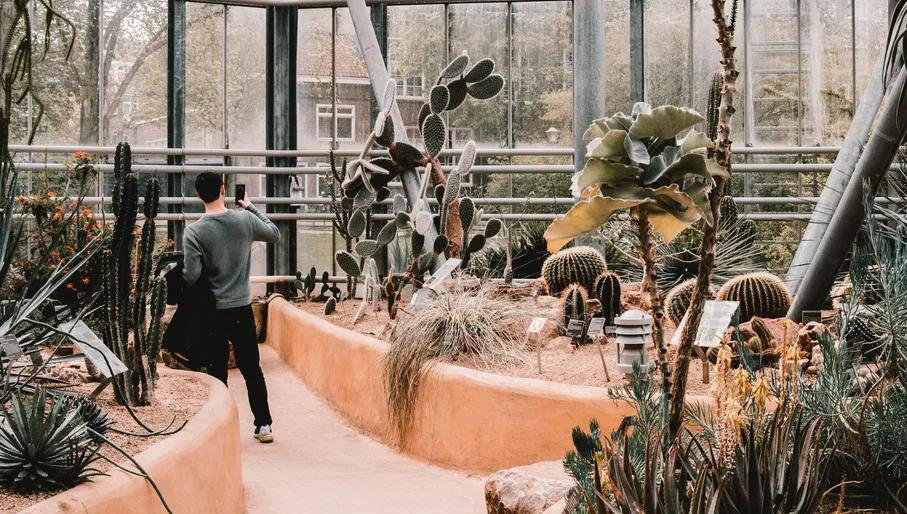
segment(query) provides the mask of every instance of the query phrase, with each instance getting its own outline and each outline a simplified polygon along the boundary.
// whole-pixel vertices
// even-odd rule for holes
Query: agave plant
[[[30,401],[23,399],[21,393],[13,396],[12,407],[5,420],[0,426],[0,483],[21,492],[48,491],[69,488],[101,473],[89,466],[98,459],[97,447],[89,436],[86,423],[82,421],[78,410],[69,408],[66,402],[55,402],[48,411],[46,393],[39,387]]]

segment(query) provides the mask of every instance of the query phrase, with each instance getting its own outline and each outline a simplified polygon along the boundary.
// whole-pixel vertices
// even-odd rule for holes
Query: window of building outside
[[[336,105],[336,131],[334,135],[337,141],[343,141],[350,142],[355,141],[355,106],[351,105]],[[316,108],[317,122],[316,127],[318,140],[325,141],[331,141],[332,111],[331,105],[327,104],[318,104]]]
[[[424,77],[420,75],[406,78],[396,77],[397,85],[397,96],[406,99],[422,99],[423,95],[424,81]]]

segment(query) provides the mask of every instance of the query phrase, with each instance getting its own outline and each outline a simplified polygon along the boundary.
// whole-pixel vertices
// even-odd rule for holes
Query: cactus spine
[[[765,318],[777,318],[785,315],[790,305],[791,295],[781,279],[769,273],[759,272],[739,276],[727,282],[718,292],[717,299],[724,301],[738,301],[740,305],[738,311],[741,322],[749,321],[752,317],[757,316]]]
[[[606,272],[599,276],[595,281],[593,292],[595,298],[601,302],[602,315],[606,320],[606,324],[610,326],[614,324],[614,319],[621,314],[621,286],[619,278],[615,273]]]
[[[580,246],[561,251],[547,258],[542,267],[542,276],[549,290],[549,294],[554,296],[558,295],[570,285],[575,283],[581,285],[587,290],[594,289],[595,279],[607,271],[607,267],[604,258],[598,250],[590,247]]]

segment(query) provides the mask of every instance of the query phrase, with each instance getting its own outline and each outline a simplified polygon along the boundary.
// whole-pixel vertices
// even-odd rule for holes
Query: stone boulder
[[[563,499],[568,490],[574,485],[572,480],[567,476],[560,461],[546,461],[530,465],[498,471],[489,477],[485,485],[485,495],[488,514],[542,514]]]

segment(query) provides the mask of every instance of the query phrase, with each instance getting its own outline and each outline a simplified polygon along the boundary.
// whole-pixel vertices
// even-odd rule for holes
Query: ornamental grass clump
[[[401,443],[410,427],[418,398],[420,384],[433,363],[441,360],[452,361],[461,356],[473,356],[489,368],[496,368],[520,358],[525,344],[524,331],[515,326],[524,318],[524,313],[515,305],[497,300],[489,295],[487,286],[472,291],[456,281],[448,290],[430,299],[418,309],[408,307],[406,313],[401,309],[398,322],[391,336],[384,377],[389,409]]]

